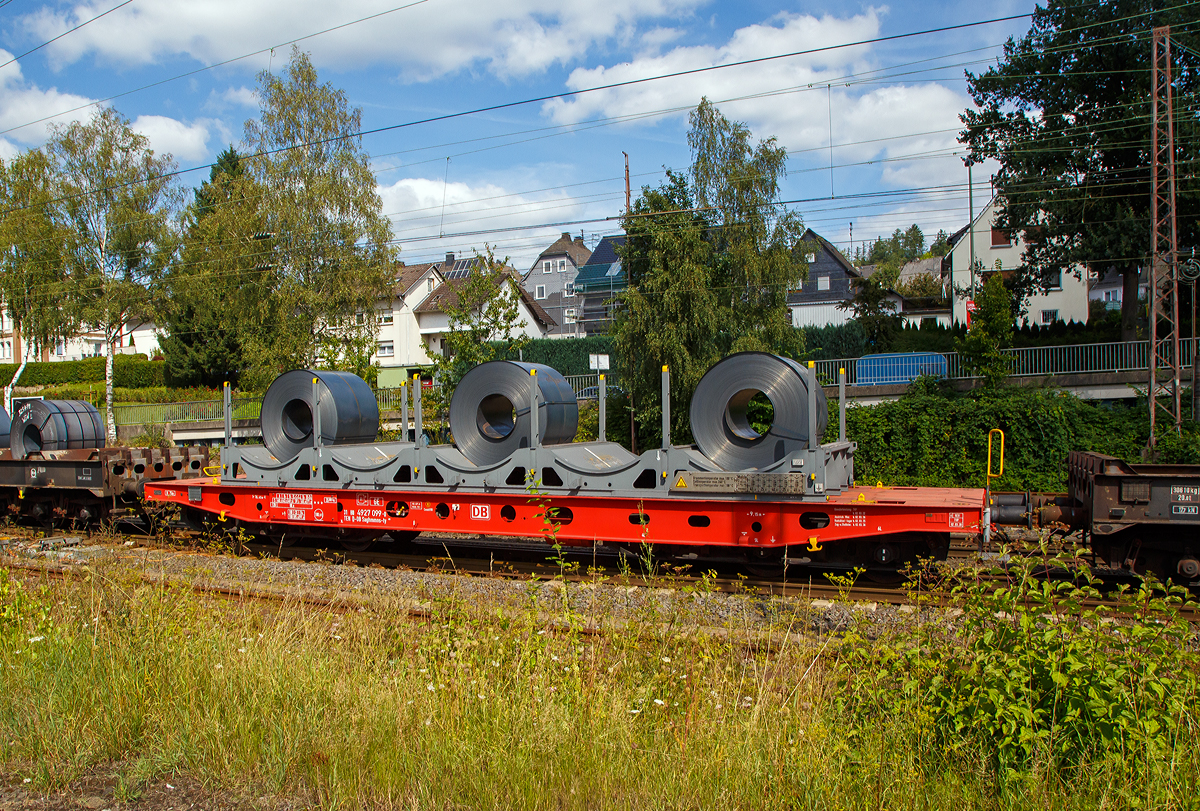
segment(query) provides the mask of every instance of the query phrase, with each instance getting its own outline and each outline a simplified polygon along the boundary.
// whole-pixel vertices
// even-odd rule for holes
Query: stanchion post
[[[606,380],[604,374],[599,374],[598,383],[598,441],[602,442],[606,441]]]
[[[401,422],[402,428],[401,437],[402,441],[408,441],[409,433],[409,418],[408,395],[407,378],[401,381]]]
[[[662,365],[662,447],[665,451],[670,448],[671,444],[670,415],[670,375],[668,365]]]
[[[322,431],[321,422],[320,399],[320,382],[318,377],[313,378],[312,414],[313,436],[313,445],[314,449],[320,449],[321,445],[321,435]]]
[[[846,442],[846,402],[845,398],[846,394],[846,372],[844,368],[839,368],[839,442]]]
[[[808,444],[808,450],[816,450],[820,444],[820,439],[817,435],[817,402],[816,391],[818,383],[814,361],[808,361],[808,431],[809,435]]]
[[[422,405],[422,397],[420,377],[419,373],[413,375],[413,384],[412,391],[415,427],[415,445],[413,479],[416,480],[420,470],[420,464],[421,448],[423,440]]]
[[[231,395],[231,390],[229,382],[225,380],[223,388],[223,393],[224,409],[223,413],[224,421],[224,444],[226,448],[232,448],[232,418]]]
[[[539,389],[536,374],[536,368],[531,368],[530,373],[530,428],[531,434],[530,439],[532,475],[536,480],[538,468],[537,451],[539,444],[539,405],[538,401]]]

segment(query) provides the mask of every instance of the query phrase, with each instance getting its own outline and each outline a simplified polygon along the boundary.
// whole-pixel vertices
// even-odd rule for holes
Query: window
[[[1011,247],[1011,239],[1009,234],[998,228],[993,227],[991,230],[991,248]]]
[[[355,324],[360,326],[365,324],[365,313],[359,312],[355,316]]]
[[[391,341],[384,341],[378,343],[378,356],[383,357],[390,357],[394,356],[394,343]]]
[[[379,324],[384,325],[393,323],[394,319],[393,311],[389,309],[390,310],[381,311],[379,315]]]
[[[535,299],[541,300],[546,298],[546,289],[545,285],[537,285],[535,288]]]
[[[565,259],[560,259],[558,263],[558,272],[565,272],[567,263]]]
[[[1058,310],[1055,309],[1040,310],[1041,323],[1044,325],[1052,324],[1058,321]]]
[[[1046,289],[1054,290],[1058,290],[1062,289],[1062,272],[1059,268],[1058,270],[1048,271],[1043,275],[1044,285]]]
[[[564,295],[567,297],[574,297],[575,293],[575,287],[573,282],[567,282],[565,285],[565,291]]]
[[[830,289],[830,278],[827,276],[818,276],[816,280],[817,284],[817,291],[826,291]]]
[[[434,288],[434,281],[432,277],[427,280],[427,292],[432,292]]]
[[[923,316],[921,319],[920,326],[924,328],[935,328],[938,324],[938,319],[934,316]]]
[[[570,307],[572,308],[567,308],[563,311],[564,317],[564,322],[569,324],[575,322],[576,318],[576,308]]]
[[[553,268],[553,264],[551,260],[546,260],[543,264],[543,273],[548,274],[552,272]]]
[[[816,261],[817,255],[814,251],[810,253],[806,254],[805,259],[807,263],[811,264]]]

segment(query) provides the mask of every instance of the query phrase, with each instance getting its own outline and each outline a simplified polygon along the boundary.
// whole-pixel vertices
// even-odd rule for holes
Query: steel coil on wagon
[[[0,406],[0,449],[9,448],[10,443],[11,419],[3,406]]]
[[[338,445],[373,442],[377,436],[379,424],[379,408],[374,392],[362,378],[347,372],[293,370],[277,377],[264,395],[261,412],[261,423],[264,445],[277,460],[285,461],[295,458],[302,449],[312,447],[314,443],[314,378],[318,379],[321,439],[323,445]]]
[[[809,435],[808,369],[797,361],[763,352],[744,352],[729,356],[712,366],[698,383],[690,405],[690,418],[693,435],[700,452],[723,469],[732,471],[755,469],[766,467],[807,446]],[[769,399],[773,409],[773,420],[767,431],[761,433],[750,423],[750,402],[760,393]],[[818,439],[823,435],[827,420],[827,404],[825,392],[818,386],[816,390],[816,426]]]
[[[578,404],[573,389],[561,374],[551,367],[540,364],[509,361],[492,361],[473,367],[460,381],[452,397],[450,409],[450,428],[459,451],[475,464],[482,465],[500,462],[520,449],[529,447],[531,436],[531,398],[536,384],[538,397],[538,431],[539,445],[571,443],[578,431]]]
[[[106,445],[104,424],[97,409],[87,402],[74,400],[30,400],[22,403],[14,412],[9,433],[10,447],[15,458],[24,458],[33,452],[102,448]]]

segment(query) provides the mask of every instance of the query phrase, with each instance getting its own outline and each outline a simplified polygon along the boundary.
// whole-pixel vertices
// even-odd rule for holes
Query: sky
[[[966,226],[969,204],[958,115],[971,104],[963,72],[993,65],[1006,39],[1028,31],[1028,18],[863,44],[855,43],[1031,12],[1032,0],[979,3],[910,0],[882,5],[745,0],[191,0],[97,0],[90,2],[0,0],[0,159],[44,144],[52,125],[90,117],[99,104],[117,108],[158,152],[171,153],[187,186],[199,186],[218,152],[242,141],[246,119],[258,117],[258,76],[285,68],[293,43],[310,54],[322,80],[344,90],[351,104],[362,109],[363,130],[393,127],[362,138],[403,260],[411,264],[484,249],[485,242],[523,271],[562,231],[584,236],[589,245],[619,230],[625,202],[624,161],[627,152],[633,195],[689,165],[688,114],[705,95],[729,118],[746,123],[756,141],[773,137],[790,153],[782,196],[811,228],[846,251],[916,222],[928,236]],[[582,93],[588,88],[815,49],[809,53]],[[989,177],[996,167],[983,164],[973,169],[975,211],[990,198]],[[412,122],[549,96],[557,97],[429,123]]]

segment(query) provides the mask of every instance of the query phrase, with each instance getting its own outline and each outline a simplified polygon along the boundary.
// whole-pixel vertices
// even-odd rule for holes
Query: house
[[[382,388],[396,388],[416,370],[432,362],[425,339],[420,332],[418,319],[415,311],[443,282],[441,271],[442,262],[398,266],[394,284],[389,297],[377,304],[375,314],[378,327],[376,352],[373,359],[380,367],[378,386]],[[455,263],[451,253],[446,264],[452,267]]]
[[[854,283],[870,276],[875,266],[857,268],[835,245],[808,228],[802,236],[802,246],[808,266],[808,278],[788,294],[787,305],[791,313],[792,326],[798,328],[840,325],[853,319],[853,311],[838,306],[853,299],[855,294]],[[902,305],[901,296],[893,294],[889,297],[899,311]]]
[[[576,312],[581,329],[585,334],[605,333],[611,328],[616,296],[627,288],[627,280],[620,252],[627,239],[623,234],[603,237],[577,275],[575,282],[575,290],[579,301]]]
[[[577,316],[579,306],[576,291],[576,281],[579,270],[588,260],[592,253],[584,244],[582,236],[573,239],[569,233],[563,232],[559,238],[541,253],[523,278],[522,285],[526,291],[556,323],[554,327],[547,333],[547,337],[582,337],[587,334],[580,326]]]
[[[459,289],[475,270],[478,259],[453,261],[453,254],[448,254],[447,261],[439,271],[443,279],[413,311],[417,321],[418,333],[425,345],[424,350],[429,357],[445,353],[444,338],[450,327],[446,306],[457,304]],[[523,287],[519,275],[513,269],[506,269],[506,279],[502,284],[504,288],[513,290],[518,298],[518,318],[513,330],[530,338],[543,338],[558,324]]]
[[[983,281],[979,278],[972,279],[972,251],[984,274],[997,269],[1007,273],[1022,267],[1025,244],[1020,238],[995,227],[997,198],[993,197],[972,223],[956,232],[949,240],[951,247],[946,257],[952,290],[953,319],[955,323],[967,323],[968,304]],[[1086,323],[1089,309],[1086,273],[1057,273],[1046,289],[1029,296],[1025,303],[1024,313],[1017,318],[1018,327],[1030,324],[1047,325],[1060,321]]]
[[[1112,267],[1099,272],[1090,272],[1088,282],[1088,294],[1090,302],[1102,302],[1105,309],[1120,311],[1122,307],[1123,293],[1123,278],[1120,272]],[[1140,301],[1148,300],[1149,282],[1149,267],[1141,267],[1139,273],[1138,295]]]
[[[74,335],[67,339],[57,341],[53,347],[45,347],[38,353],[34,353],[30,343],[23,339],[6,307],[0,306],[0,363],[43,362],[72,361],[86,358],[107,356],[108,342],[103,332],[85,325]],[[123,327],[117,339],[114,354],[121,355],[141,354],[151,359],[160,354],[159,332],[154,322],[133,322]]]

